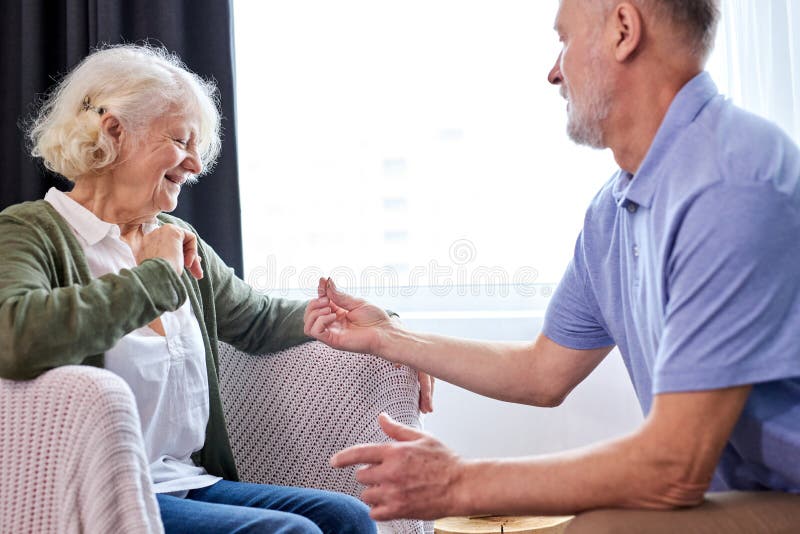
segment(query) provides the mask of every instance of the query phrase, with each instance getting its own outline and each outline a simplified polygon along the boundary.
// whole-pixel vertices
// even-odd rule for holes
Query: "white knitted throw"
[[[5,533],[159,533],[163,532],[158,507],[150,484],[136,405],[130,388],[120,377],[108,371],[88,366],[64,366],[52,370],[31,381],[13,381],[0,379],[0,532]]]

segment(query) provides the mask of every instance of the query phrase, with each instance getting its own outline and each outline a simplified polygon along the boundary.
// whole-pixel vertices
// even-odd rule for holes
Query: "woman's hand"
[[[178,275],[182,274],[184,268],[187,268],[196,279],[201,279],[203,275],[201,264],[201,258],[197,252],[197,239],[193,232],[183,230],[174,224],[165,224],[142,237],[136,256],[137,265],[150,258],[162,258],[168,261]]]
[[[304,317],[304,333],[334,348],[347,351],[374,354],[381,356],[379,346],[382,335],[393,327],[392,319],[384,310],[365,301],[339,291],[331,279],[320,278],[318,289],[318,298],[311,300],[307,306]],[[420,371],[418,377],[420,386],[419,399],[419,409],[422,414],[433,412],[432,402],[434,383],[434,377]]]
[[[378,354],[381,335],[393,326],[389,315],[382,309],[363,300],[339,291],[332,280],[322,278],[319,283],[318,298],[310,301],[305,312],[304,333],[336,349],[364,353]]]

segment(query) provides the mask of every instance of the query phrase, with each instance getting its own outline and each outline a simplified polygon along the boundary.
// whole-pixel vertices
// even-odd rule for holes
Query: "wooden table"
[[[572,520],[573,516],[481,516],[477,517],[455,517],[439,519],[435,523],[434,530],[435,534],[487,534],[504,533],[527,534],[560,534],[564,532],[568,523]]]

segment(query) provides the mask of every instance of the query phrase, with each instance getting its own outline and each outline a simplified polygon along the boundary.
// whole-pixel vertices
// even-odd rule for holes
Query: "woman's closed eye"
[[[180,138],[173,138],[173,142],[174,141],[184,147],[188,147],[189,143],[189,141],[188,139]]]

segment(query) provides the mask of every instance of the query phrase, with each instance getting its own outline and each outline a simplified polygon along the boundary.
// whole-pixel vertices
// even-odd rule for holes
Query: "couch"
[[[33,380],[18,382],[0,379],[0,533],[160,533],[163,529],[149,479],[136,406],[131,390],[123,380],[107,370],[86,366],[66,366],[53,369]],[[354,480],[354,468],[339,470],[329,467],[328,458],[336,451],[356,443],[387,441],[375,420],[382,410],[404,423],[419,427],[418,397],[419,387],[415,372],[375,357],[338,351],[315,341],[273,354],[256,356],[241,353],[228,345],[220,344],[220,387],[228,429],[239,474],[243,481],[330,489],[357,496],[364,488]],[[431,530],[431,523],[404,520],[378,524],[380,533],[420,533]]]

